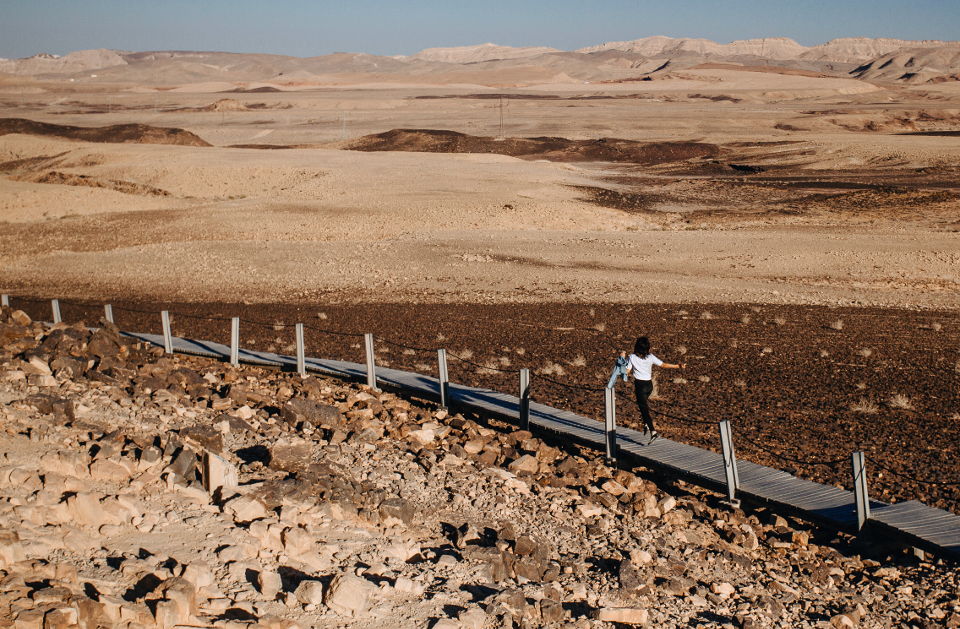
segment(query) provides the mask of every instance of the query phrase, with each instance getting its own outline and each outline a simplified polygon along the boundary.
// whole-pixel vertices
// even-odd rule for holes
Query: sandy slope
[[[592,141],[605,136],[643,141],[697,141],[718,145],[719,157],[645,167],[607,163],[557,163],[489,154],[367,153],[339,150],[339,141],[396,128],[450,129],[479,136],[499,135],[500,102],[489,91],[451,87],[232,94],[237,111],[207,111],[219,97],[201,93],[98,92],[11,96],[0,107],[0,115],[93,127],[132,122],[187,129],[216,147],[95,144],[23,135],[0,136],[0,287],[6,292],[46,292],[85,298],[129,293],[181,299],[487,301],[737,301],[958,306],[958,263],[957,138],[892,135],[888,129],[949,127],[960,104],[960,92],[948,83],[925,89],[878,87],[862,81],[704,68],[659,81],[546,90],[512,89],[504,105],[504,135],[522,137],[550,135]],[[310,145],[316,148],[265,150],[229,148],[226,144]],[[608,207],[598,205],[591,190],[626,196]],[[755,164],[763,173],[739,176],[728,163]]]

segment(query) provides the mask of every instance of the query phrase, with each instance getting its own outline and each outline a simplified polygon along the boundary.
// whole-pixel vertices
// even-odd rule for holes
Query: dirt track
[[[716,449],[716,426],[684,422],[734,420],[739,456],[823,482],[849,485],[849,453],[861,447],[867,454],[873,494],[880,499],[916,499],[960,513],[960,486],[944,487],[917,483],[878,469],[880,464],[914,479],[960,480],[960,315],[954,312],[912,312],[899,310],[777,306],[581,305],[367,305],[359,306],[124,303],[114,302],[117,323],[124,329],[159,332],[159,309],[174,310],[174,334],[229,343],[229,316],[241,316],[243,346],[293,353],[293,329],[274,324],[306,322],[308,354],[363,362],[362,338],[320,333],[317,328],[340,332],[378,334],[378,363],[435,374],[437,346],[470,361],[450,360],[451,380],[508,391],[516,389],[516,369],[528,366],[534,373],[534,398],[596,418],[602,417],[603,393],[595,390],[605,384],[617,349],[629,349],[635,334],[648,333],[654,341],[654,352],[668,361],[686,360],[687,372],[659,372],[659,399],[654,402],[659,429],[668,437]],[[62,309],[66,321],[93,321],[103,313],[99,305],[81,307],[65,304]],[[620,383],[619,420],[637,428],[639,418],[625,386]],[[844,460],[832,466],[799,464],[772,456],[748,440],[794,459],[807,461]],[[48,302],[13,301],[32,315],[49,318]]]

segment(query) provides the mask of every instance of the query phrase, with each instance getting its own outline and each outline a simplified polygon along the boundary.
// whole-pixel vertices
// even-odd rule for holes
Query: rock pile
[[[0,627],[212,626],[217,627],[574,627],[714,625],[736,627],[960,626],[960,578],[957,567],[911,555],[867,558],[848,552],[848,541],[763,511],[749,513],[721,508],[715,496],[675,483],[667,491],[636,471],[611,468],[594,454],[548,442],[534,435],[342,382],[162,354],[162,350],[129,341],[107,323],[94,332],[79,325],[44,327],[20,312],[2,309],[0,324]]]

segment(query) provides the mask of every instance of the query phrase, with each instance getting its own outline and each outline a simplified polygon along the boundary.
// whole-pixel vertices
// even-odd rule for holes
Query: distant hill
[[[899,81],[913,83],[929,82],[948,77],[954,79],[960,71],[960,44],[932,47],[922,47],[906,49],[900,49],[895,52],[881,56],[855,69],[852,74],[858,78],[879,81]]]
[[[449,63],[473,63],[498,59],[512,59],[536,56],[547,53],[561,52],[557,49],[545,47],[518,47],[502,46],[490,43],[480,45],[446,48],[427,48],[408,58]]]
[[[73,52],[62,57],[42,54],[20,60],[0,59],[0,73],[50,80],[129,83],[147,86],[191,86],[208,91],[299,89],[312,86],[362,83],[447,84],[470,84],[500,86],[552,83],[620,82],[673,76],[675,72],[715,63],[804,72],[875,81],[912,82],[954,80],[960,71],[957,53],[960,42],[914,41],[891,39],[844,38],[809,47],[783,37],[740,40],[724,44],[702,39],[657,36],[628,41],[610,42],[573,51],[562,51],[545,47],[516,47],[488,44],[447,48],[430,48],[409,56],[382,56],[359,53],[338,53],[306,58],[279,55],[192,51],[163,51],[129,52],[99,49]]]

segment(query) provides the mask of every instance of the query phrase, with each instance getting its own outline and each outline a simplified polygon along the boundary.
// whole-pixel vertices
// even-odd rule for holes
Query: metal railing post
[[[297,365],[297,371],[302,378],[306,376],[304,329],[304,325],[298,322],[295,326],[296,345]]]
[[[449,387],[449,382],[446,350],[442,348],[437,350],[438,354],[438,370],[439,382],[440,404],[442,408],[447,408],[449,403],[448,397]]]
[[[112,306],[111,304],[104,304],[104,316],[106,321],[112,324],[115,324]]]
[[[727,420],[718,422],[727,489],[728,501],[734,505],[738,504],[736,493],[739,487],[739,482],[738,467],[734,447],[731,423]]]
[[[519,428],[522,430],[529,430],[530,422],[530,371],[526,368],[522,368],[519,373]]]
[[[615,389],[611,387],[604,388],[605,398],[605,432],[606,458],[608,462],[615,463],[617,458],[617,445]]]
[[[9,295],[7,294],[3,294],[1,295],[0,296],[0,306],[9,307],[10,305]]]
[[[372,389],[377,389],[377,382],[374,347],[374,335],[371,333],[364,333],[367,374],[367,385]]]
[[[861,451],[852,453],[852,468],[854,487],[855,502],[857,521],[857,531],[861,530],[866,522],[870,517],[870,508],[866,474],[865,459],[865,454]]]
[[[239,317],[231,317],[231,335],[230,358],[230,364],[236,366],[239,364],[239,338],[240,321]]]
[[[165,352],[169,354],[173,354],[173,346],[169,312],[165,310],[160,312],[161,314],[164,346]]]
[[[53,319],[53,323],[57,324],[62,322],[62,318],[61,313],[59,299],[51,299],[51,306]]]

